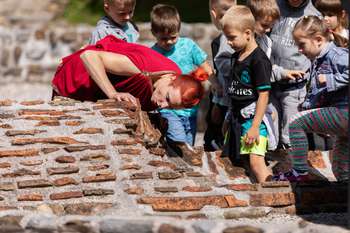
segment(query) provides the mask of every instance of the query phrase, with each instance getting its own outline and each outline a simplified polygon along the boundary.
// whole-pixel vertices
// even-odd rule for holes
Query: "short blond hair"
[[[121,3],[125,5],[131,6],[135,6],[136,4],[136,0],[104,0],[105,5],[106,4],[115,5],[117,3],[121,4],[119,3]]]
[[[276,0],[248,0],[247,3],[247,5],[250,9],[252,13],[256,20],[264,19],[266,17],[270,17],[274,20],[275,20],[279,19],[280,15],[280,11],[278,6],[276,2]]]
[[[237,3],[237,1],[235,0],[209,0],[209,9],[213,9],[221,11],[225,11],[229,9],[232,5],[236,5]]]
[[[233,27],[241,31],[244,31],[248,29],[252,31],[254,31],[255,25],[255,19],[251,11],[247,6],[237,5],[233,6],[226,12],[221,21],[222,27],[229,26]]]

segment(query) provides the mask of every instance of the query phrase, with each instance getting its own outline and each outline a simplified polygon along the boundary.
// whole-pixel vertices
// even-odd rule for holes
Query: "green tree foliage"
[[[149,21],[149,14],[153,6],[158,3],[169,4],[173,5],[177,7],[181,15],[182,21],[187,22],[210,22],[209,12],[208,7],[208,0],[137,0],[135,12],[133,20],[137,22],[139,21],[144,22]],[[103,8],[103,0],[70,0],[70,1],[66,10],[64,16],[67,20],[73,23],[88,23],[94,25],[101,16],[104,15]],[[241,4],[245,0],[239,0]]]

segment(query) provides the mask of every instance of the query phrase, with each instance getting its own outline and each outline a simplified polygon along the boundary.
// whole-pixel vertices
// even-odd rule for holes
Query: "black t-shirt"
[[[265,91],[271,89],[270,79],[271,75],[272,67],[271,63],[268,58],[264,52],[261,48],[257,47],[251,54],[242,61],[238,61],[239,53],[237,52],[233,54],[232,59],[233,66],[232,71],[231,80],[229,80],[228,93],[231,97],[233,106],[237,106],[244,107],[258,100],[258,91]]]

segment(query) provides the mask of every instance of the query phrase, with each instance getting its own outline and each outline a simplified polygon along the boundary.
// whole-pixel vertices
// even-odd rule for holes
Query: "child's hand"
[[[258,145],[259,143],[259,128],[253,127],[251,127],[248,131],[244,137],[244,142],[248,145],[250,145],[256,142]]]
[[[286,74],[285,78],[287,79],[294,80],[303,78],[303,77],[305,74],[306,73],[300,70],[286,70]]]
[[[323,85],[326,84],[326,75],[322,74],[321,73],[318,77],[318,80],[319,84]]]

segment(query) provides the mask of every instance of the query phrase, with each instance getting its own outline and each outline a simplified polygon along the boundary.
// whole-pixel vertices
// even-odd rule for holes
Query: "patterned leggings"
[[[349,163],[348,132],[348,108],[326,107],[328,108],[322,108],[303,111],[297,114],[291,121],[289,128],[291,143],[291,150],[290,155],[292,162],[293,168],[300,172],[304,172],[308,171],[307,157],[308,145],[306,134],[312,132],[333,135],[335,140],[333,154],[332,168],[335,176],[338,180],[343,180],[348,178]]]

